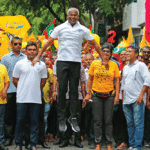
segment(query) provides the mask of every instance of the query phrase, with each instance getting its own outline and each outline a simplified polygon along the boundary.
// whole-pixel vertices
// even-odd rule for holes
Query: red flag
[[[145,36],[146,40],[150,43],[150,0],[146,0],[145,5],[145,11],[146,9],[145,14]]]
[[[54,19],[46,28],[43,32],[43,34],[44,34],[46,39],[48,39],[48,38],[51,34],[53,31],[55,27],[55,20],[57,19]]]

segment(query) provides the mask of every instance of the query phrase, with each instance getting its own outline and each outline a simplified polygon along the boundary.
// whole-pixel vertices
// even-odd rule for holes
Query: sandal
[[[127,148],[127,144],[124,142],[120,144],[117,148],[117,150],[127,149],[125,148]]]

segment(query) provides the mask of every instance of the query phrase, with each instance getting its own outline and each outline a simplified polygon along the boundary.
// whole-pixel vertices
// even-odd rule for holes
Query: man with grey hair
[[[77,122],[77,111],[78,91],[78,87],[80,75],[81,59],[82,40],[85,39],[89,41],[95,48],[97,51],[101,56],[102,58],[102,52],[100,47],[96,42],[88,29],[82,25],[78,22],[79,16],[79,12],[77,8],[70,8],[67,13],[67,21],[60,25],[56,27],[45,44],[41,49],[41,50],[35,59],[33,63],[33,65],[38,61],[41,55],[46,49],[54,40],[55,38],[59,37],[58,41],[59,43],[58,53],[57,64],[57,77],[59,85],[58,104],[58,110],[59,130],[64,133],[67,129],[65,116],[66,96],[67,89],[68,85],[68,80],[69,82],[69,89],[70,109],[70,113],[71,115],[68,121],[71,125],[73,131],[79,133],[80,129]],[[102,64],[107,65],[104,60]],[[52,91],[55,92],[57,91]]]

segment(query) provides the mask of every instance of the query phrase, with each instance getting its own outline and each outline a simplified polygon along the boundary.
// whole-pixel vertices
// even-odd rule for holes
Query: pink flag
[[[145,36],[146,40],[150,43],[150,0],[146,0],[145,5],[145,11],[146,9],[145,14]]]

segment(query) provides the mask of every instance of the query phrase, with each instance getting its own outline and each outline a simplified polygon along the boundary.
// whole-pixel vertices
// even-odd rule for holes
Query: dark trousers
[[[81,63],[76,62],[58,61],[57,62],[57,75],[59,86],[59,87],[58,104],[57,102],[58,110],[58,119],[60,120],[64,120],[65,116],[65,105],[66,95],[68,84],[68,80],[69,82],[69,92],[70,106],[70,110],[71,118],[76,118],[77,116],[77,110],[78,92],[78,88],[80,75],[80,71]]]
[[[119,145],[123,142],[127,143],[128,145],[128,137],[127,124],[125,116],[123,110],[122,104],[122,100],[120,100],[118,105],[115,106],[118,107],[116,111],[113,112],[113,136],[115,141],[117,145]]]
[[[150,141],[150,111],[146,106],[145,109],[145,121],[144,134],[144,139],[147,143],[148,142]]]
[[[110,96],[106,98],[104,98],[96,97],[93,93],[92,97],[93,101],[92,105],[94,116],[94,127],[95,139],[95,143],[99,145],[103,144],[102,143],[102,130],[103,118],[104,116],[105,131],[106,139],[106,143],[107,145],[111,145],[112,143],[112,124],[113,112],[114,96]]]
[[[62,141],[66,142],[70,141],[68,140],[71,139],[71,137],[73,133],[73,132],[69,123],[67,121],[67,131],[63,133],[62,132],[61,139]],[[82,105],[81,106],[82,100],[78,100],[77,103],[77,120],[80,127],[81,123],[80,125],[81,122],[81,119]],[[66,100],[66,106],[65,117],[68,118],[70,117],[70,110],[69,109],[71,101],[70,100]],[[75,135],[75,142],[81,142],[81,136],[80,132],[76,132]]]
[[[30,116],[31,129],[30,136],[30,146],[31,148],[35,146],[38,142],[39,125],[39,118],[40,104],[28,103],[18,103],[17,106],[17,119],[16,126],[15,137],[15,141],[17,146],[22,146],[23,134],[23,129],[27,113],[29,112]]]
[[[58,126],[57,123],[57,101],[54,101],[52,106],[51,107],[50,112],[48,118],[48,128],[47,132],[51,134],[53,134],[54,138],[55,137],[56,133],[58,137],[57,130],[57,129],[60,130],[56,127]]]
[[[86,137],[88,141],[89,142],[93,142],[95,138],[94,131],[94,118],[92,108],[92,104],[91,103],[87,103],[86,107],[85,108],[85,129]],[[82,123],[82,120],[81,121]]]
[[[39,128],[38,143],[46,142],[45,141],[45,129],[44,114],[45,102],[42,98],[42,104],[40,104],[39,117],[38,116],[39,120]],[[29,117],[30,114],[28,112],[27,116],[28,116],[25,122],[24,127],[24,137],[26,142],[29,143],[30,136],[30,132],[31,124]]]
[[[8,93],[7,96],[7,102],[5,112],[5,120],[4,118],[5,126],[5,139],[11,141],[13,141],[15,132],[16,118],[16,93]]]
[[[4,143],[4,120],[5,112],[5,108],[6,104],[0,104],[0,144]]]

